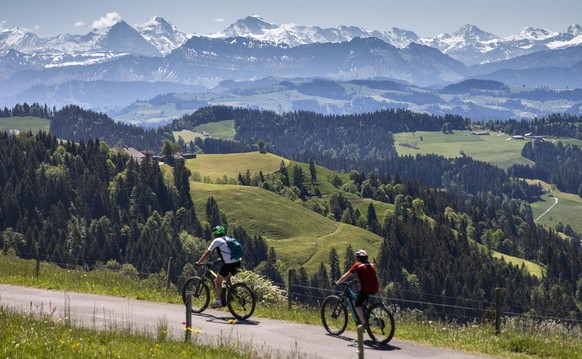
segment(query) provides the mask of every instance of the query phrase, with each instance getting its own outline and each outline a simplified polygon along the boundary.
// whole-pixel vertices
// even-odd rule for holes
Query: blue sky
[[[515,35],[528,26],[564,32],[571,23],[582,24],[582,1],[578,0],[372,0],[226,0],[202,1],[192,0],[0,0],[0,28],[20,27],[32,30],[41,36],[52,36],[64,33],[75,34],[87,34],[94,25],[104,24],[119,17],[131,25],[144,22],[151,17],[160,15],[186,33],[207,34],[222,30],[235,21],[250,15],[260,15],[267,21],[279,25],[289,23],[327,27],[346,25],[360,26],[369,30],[387,30],[396,27],[416,32],[420,36],[431,36],[453,32],[465,24],[471,24],[499,36]]]

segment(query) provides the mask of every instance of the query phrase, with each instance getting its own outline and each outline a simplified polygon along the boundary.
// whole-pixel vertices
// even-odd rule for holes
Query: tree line
[[[56,108],[49,109],[46,104],[42,105],[35,103],[29,104],[25,102],[22,104],[17,104],[10,109],[5,106],[0,112],[0,118],[17,117],[31,116],[46,119],[50,119],[56,111]]]

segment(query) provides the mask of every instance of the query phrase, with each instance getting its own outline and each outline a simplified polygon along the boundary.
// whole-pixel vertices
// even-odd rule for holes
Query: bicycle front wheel
[[[345,331],[348,321],[348,317],[347,308],[337,295],[331,295],[325,298],[321,306],[321,317],[324,328],[332,335],[339,335]]]
[[[227,300],[227,303],[230,313],[237,319],[243,320],[249,318],[254,312],[256,304],[256,296],[249,286],[244,283],[236,283],[228,288],[226,296]]]
[[[392,338],[395,331],[395,322],[392,313],[381,303],[374,303],[369,309],[367,332],[371,339],[378,344],[387,344]]]
[[[186,305],[187,297],[188,294],[191,294],[192,298],[192,313],[199,313],[203,311],[208,307],[210,300],[210,290],[205,280],[199,277],[191,277],[186,280],[182,288],[182,296],[184,304]]]

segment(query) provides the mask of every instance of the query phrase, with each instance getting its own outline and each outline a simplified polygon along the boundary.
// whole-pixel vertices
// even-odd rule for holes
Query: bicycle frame
[[[364,323],[359,323],[360,321],[359,317],[356,311],[354,302],[357,296],[355,292],[350,288],[349,283],[345,283],[345,288],[341,296],[340,297],[347,299],[348,305],[352,314],[352,317],[356,325],[362,324]],[[368,312],[367,303],[363,303],[362,307],[364,312],[364,314],[367,318]]]

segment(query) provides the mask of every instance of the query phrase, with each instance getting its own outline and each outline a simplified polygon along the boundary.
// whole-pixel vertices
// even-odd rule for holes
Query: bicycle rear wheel
[[[227,303],[230,313],[237,319],[243,320],[249,318],[254,312],[256,304],[256,298],[254,292],[244,283],[236,283],[228,288],[226,296],[227,300]]]
[[[367,319],[368,323],[368,327],[367,330],[368,334],[373,341],[379,344],[387,344],[392,338],[395,331],[395,322],[392,313],[381,303],[374,303],[369,309],[369,314]]]
[[[189,292],[192,296],[192,313],[199,313],[203,311],[208,307],[210,299],[210,290],[206,281],[199,277],[192,277],[187,279],[182,288],[182,296],[184,304],[186,305],[187,295]]]
[[[321,317],[324,328],[332,335],[339,335],[345,331],[348,321],[348,317],[347,308],[337,295],[331,295],[325,298],[321,306]]]

